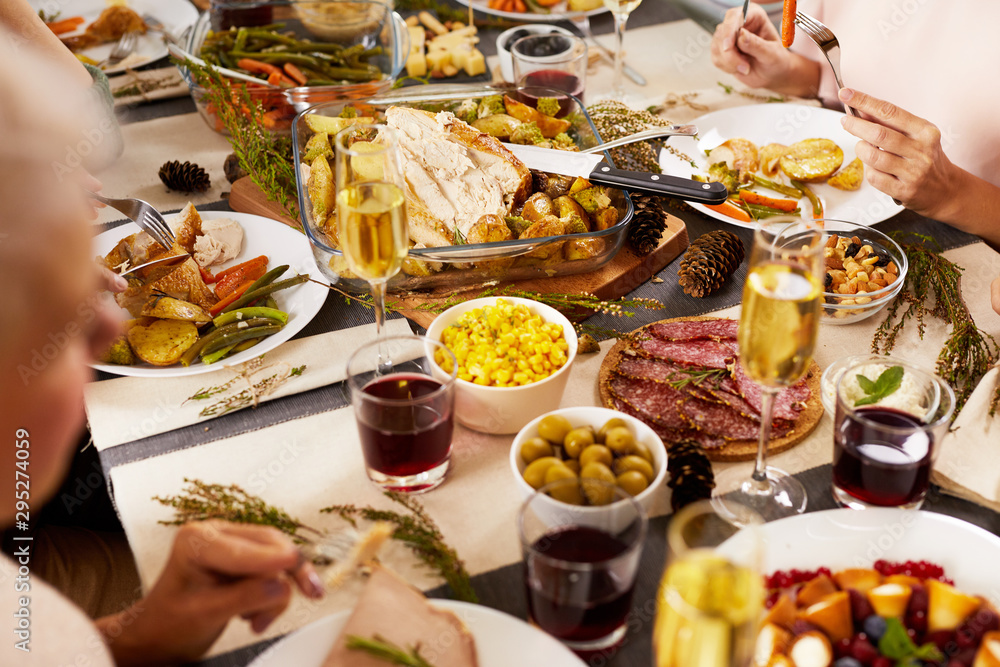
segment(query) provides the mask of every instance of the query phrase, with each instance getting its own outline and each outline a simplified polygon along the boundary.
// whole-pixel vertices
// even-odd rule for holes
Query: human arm
[[[953,164],[948,158],[942,145],[941,133],[935,125],[890,103],[860,92],[845,88],[840,91],[840,99],[862,113],[860,117],[843,116],[842,121],[845,130],[862,140],[856,145],[856,154],[866,166],[866,178],[871,185],[918,213],[979,236],[995,247],[1000,246],[1000,223],[996,217],[1000,207],[1000,188]]]
[[[780,93],[802,97],[817,97],[820,80],[820,66],[817,62],[784,48],[781,44],[780,35],[764,10],[759,5],[750,3],[746,20],[741,30],[742,7],[734,7],[726,12],[723,22],[717,26],[710,47],[713,64],[718,68],[735,76],[741,83],[754,88],[766,88]]]
[[[72,76],[81,86],[88,87],[92,84],[92,78],[83,65],[52,31],[46,26],[32,6],[25,0],[6,0],[0,3],[0,23],[8,28],[14,36],[22,38],[26,43],[30,43],[37,52],[47,55],[50,60]]]
[[[261,632],[282,613],[289,603],[293,584],[312,598],[322,597],[322,587],[311,565],[302,562],[298,551],[288,538],[275,529],[263,526],[231,524],[220,520],[186,524],[178,531],[167,566],[148,594],[133,606],[117,614],[99,619],[96,623],[119,666],[169,664],[194,660],[204,653],[223,631],[232,617],[240,616],[249,621],[254,632]]]
[[[993,308],[998,315],[1000,315],[1000,276],[991,283],[991,303]]]

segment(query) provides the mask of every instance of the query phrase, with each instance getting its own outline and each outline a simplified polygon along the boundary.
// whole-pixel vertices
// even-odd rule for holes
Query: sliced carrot
[[[797,200],[770,197],[750,190],[740,190],[739,195],[742,200],[747,203],[761,205],[787,212],[794,211],[798,206]]]
[[[514,0],[514,11],[519,13],[523,13],[527,12],[527,7],[524,0]]]
[[[727,216],[741,221],[749,223],[753,222],[751,216],[744,210],[737,205],[727,200],[726,202],[716,205],[705,205],[710,209]]]
[[[795,20],[797,5],[797,0],[784,0],[781,27],[782,45],[786,48],[790,47],[794,41],[795,29]]]
[[[83,17],[73,17],[45,24],[54,34],[59,35],[74,31],[86,21]]]
[[[221,311],[241,297],[246,291],[255,281],[257,279],[251,279],[240,285],[230,294],[209,308],[209,314],[213,316],[218,315]]]
[[[285,63],[283,67],[285,74],[300,85],[307,85],[307,78],[299,68],[292,63]]]
[[[271,64],[249,58],[242,58],[236,62],[238,67],[252,73],[257,73],[270,75],[276,73],[280,75],[282,70]]]
[[[211,274],[212,273],[200,265],[198,266],[203,282],[209,284],[216,282],[217,278]]]
[[[266,267],[269,260],[266,255],[262,255],[241,263],[219,272],[216,275],[216,280],[220,280],[226,276],[241,270],[247,267],[260,264]]]

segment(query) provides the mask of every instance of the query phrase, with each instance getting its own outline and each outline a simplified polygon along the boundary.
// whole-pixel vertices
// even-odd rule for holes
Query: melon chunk
[[[886,583],[868,591],[867,596],[870,603],[876,614],[886,617],[902,618],[905,613],[912,590],[909,586],[898,583]]]
[[[826,575],[820,575],[807,582],[798,592],[796,600],[799,607],[808,607],[819,602],[824,598],[833,593],[837,592],[837,588],[833,581]]]
[[[844,569],[838,572],[833,575],[835,581],[841,589],[845,589],[852,588],[864,593],[874,588],[882,583],[882,575],[877,571],[873,569],[861,568]]]
[[[1000,631],[993,631],[985,634],[979,649],[975,657],[972,667],[1000,667]]]
[[[788,655],[795,667],[829,667],[833,660],[833,650],[829,639],[820,632],[812,631],[798,636],[789,650]]]
[[[801,612],[800,617],[825,631],[833,642],[852,637],[853,632],[852,618],[849,594],[845,591],[838,591],[824,598]]]
[[[929,578],[925,583],[928,594],[928,632],[935,632],[941,630],[954,630],[972,613],[980,606],[980,599],[963,593],[952,586]]]

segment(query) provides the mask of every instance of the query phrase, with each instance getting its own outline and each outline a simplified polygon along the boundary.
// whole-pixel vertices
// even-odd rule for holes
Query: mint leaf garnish
[[[858,374],[856,378],[862,390],[866,392],[866,394],[871,394],[875,392],[876,383],[871,380],[862,374]]]
[[[917,649],[907,633],[906,628],[899,619],[890,617],[886,619],[887,625],[885,632],[878,642],[878,648],[881,654],[893,660],[902,660],[913,655]]]
[[[855,401],[855,407],[874,404],[892,394],[900,387],[904,372],[903,366],[892,366],[881,373],[879,377],[873,382],[868,378],[858,373],[856,377],[860,386],[867,396]]]

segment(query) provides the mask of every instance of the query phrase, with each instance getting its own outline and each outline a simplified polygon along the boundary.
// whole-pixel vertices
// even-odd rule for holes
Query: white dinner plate
[[[148,14],[160,20],[171,33],[177,36],[187,27],[193,24],[198,18],[198,10],[187,0],[128,0],[127,6],[140,15]],[[86,20],[77,31],[60,35],[66,37],[83,33],[108,5],[107,0],[64,0],[54,3],[49,0],[29,0],[35,11],[42,9],[50,13],[55,6],[60,12],[57,21],[77,16],[82,16]],[[132,55],[117,65],[102,69],[107,74],[123,73],[127,68],[139,67],[164,57],[168,54],[160,33],[152,30],[138,37],[136,48]],[[100,63],[107,58],[114,46],[114,41],[82,50],[78,52]]]
[[[1000,537],[962,520],[937,513],[889,508],[861,510],[839,509],[808,513],[768,523],[761,528],[766,542],[763,570],[765,574],[793,568],[809,570],[826,567],[834,571],[855,567],[868,568],[879,558],[891,561],[925,560],[943,566],[946,576],[954,580],[957,587],[970,594],[991,595],[1000,588]]]
[[[248,361],[279,346],[304,328],[320,310],[329,292],[328,288],[309,281],[275,293],[278,306],[290,316],[282,331],[263,339],[257,345],[214,364],[206,365],[199,362],[187,367],[178,364],[162,367],[141,363],[130,366],[106,364],[91,364],[94,369],[113,374],[138,377],[170,377],[194,375],[211,372]],[[273,268],[286,264],[290,267],[278,280],[290,278],[299,273],[305,273],[325,284],[329,282],[317,269],[307,236],[277,221],[251,214],[220,211],[199,212],[203,220],[226,218],[236,220],[244,229],[244,243],[240,255],[227,263],[209,268],[213,273],[261,255],[269,257],[268,267]],[[104,257],[123,238],[140,230],[133,222],[103,232],[92,241],[95,254]],[[118,307],[109,297],[110,307],[117,309],[123,321],[130,317],[127,311]]]
[[[474,637],[480,667],[582,667],[586,665],[568,649],[549,635],[517,618],[491,608],[463,602],[446,600],[432,600],[434,606],[454,613],[462,620]],[[291,634],[262,653],[248,667],[321,667],[352,612],[346,610],[321,619]]]
[[[492,9],[488,6],[488,0],[456,0],[459,4],[467,7],[471,5],[474,11],[499,17],[519,22],[540,23],[556,22],[581,16],[590,17],[610,11],[604,6],[584,12],[572,12],[566,11],[566,2],[561,2],[552,8],[549,14],[536,13],[529,11],[525,13],[511,12]]]
[[[792,144],[808,138],[825,138],[833,140],[843,151],[845,167],[855,158],[855,149],[858,139],[846,131],[841,124],[843,113],[824,108],[784,103],[769,103],[728,108],[707,114],[690,122],[698,127],[698,137],[672,137],[668,144],[692,159],[695,166],[666,150],[661,151],[660,165],[664,173],[687,178],[696,173],[705,175],[709,166],[706,152],[732,138],[745,138],[762,147],[770,143]],[[864,180],[860,189],[853,192],[842,191],[822,183],[812,184],[812,188],[824,203],[824,217],[869,225],[885,220],[904,209]],[[755,225],[741,222],[696,203],[691,206],[720,221],[743,227],[751,227]],[[804,197],[799,203],[804,215],[811,216],[812,206]]]

